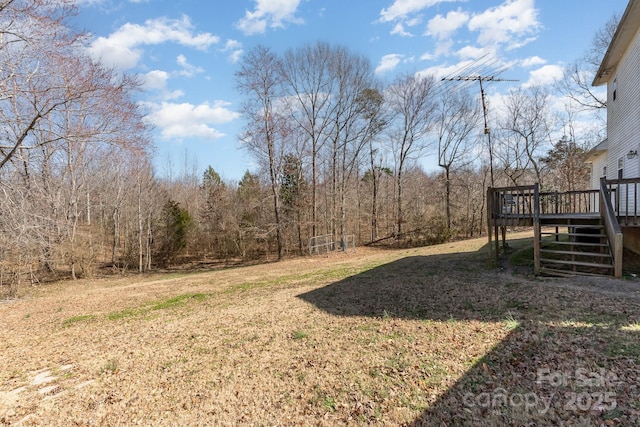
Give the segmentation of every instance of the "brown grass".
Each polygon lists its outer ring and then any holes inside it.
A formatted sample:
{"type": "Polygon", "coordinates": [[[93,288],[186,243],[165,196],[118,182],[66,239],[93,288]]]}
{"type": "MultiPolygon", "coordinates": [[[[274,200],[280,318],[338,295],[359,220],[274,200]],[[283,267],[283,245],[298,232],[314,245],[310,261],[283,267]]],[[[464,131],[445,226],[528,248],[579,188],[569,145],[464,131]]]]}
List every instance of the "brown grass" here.
{"type": "MultiPolygon", "coordinates": [[[[640,294],[636,280],[586,279],[535,279],[520,267],[489,268],[483,239],[403,251],[359,250],[356,254],[296,259],[280,263],[207,272],[83,281],[26,289],[18,300],[0,303],[0,364],[0,424],[39,425],[594,425],[635,425],[639,422],[640,294]]],[[[510,244],[516,250],[532,243],[524,235],[515,235],[510,244]]]]}

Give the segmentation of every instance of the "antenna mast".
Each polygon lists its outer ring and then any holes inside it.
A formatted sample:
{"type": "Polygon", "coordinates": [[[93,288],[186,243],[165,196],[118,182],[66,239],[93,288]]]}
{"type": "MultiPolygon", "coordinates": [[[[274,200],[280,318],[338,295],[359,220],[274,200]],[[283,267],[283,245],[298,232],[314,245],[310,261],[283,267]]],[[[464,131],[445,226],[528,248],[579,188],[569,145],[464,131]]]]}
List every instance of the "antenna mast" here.
{"type": "Polygon", "coordinates": [[[482,103],[484,122],[484,134],[486,134],[488,139],[489,156],[490,164],[490,175],[491,187],[494,187],[493,155],[490,128],[489,130],[487,119],[487,108],[485,98],[485,92],[483,86],[483,81],[496,82],[514,82],[518,80],[497,78],[494,76],[486,76],[478,75],[476,76],[462,76],[442,78],[442,81],[478,81],[479,83],[482,103]]]}

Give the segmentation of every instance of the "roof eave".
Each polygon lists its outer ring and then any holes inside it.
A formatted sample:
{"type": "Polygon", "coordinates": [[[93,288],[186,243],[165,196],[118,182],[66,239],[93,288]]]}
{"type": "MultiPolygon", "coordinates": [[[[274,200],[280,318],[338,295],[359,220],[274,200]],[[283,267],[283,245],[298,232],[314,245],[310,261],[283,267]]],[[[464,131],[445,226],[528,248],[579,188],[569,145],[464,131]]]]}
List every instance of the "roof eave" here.
{"type": "Polygon", "coordinates": [[[593,86],[599,86],[607,83],[610,79],[624,53],[633,39],[638,29],[638,22],[640,22],[640,0],[630,0],[621,19],[600,66],[592,83],[593,86]]]}
{"type": "Polygon", "coordinates": [[[585,162],[588,163],[592,162],[597,158],[608,150],[608,139],[605,139],[598,144],[589,151],[586,155],[585,162]]]}

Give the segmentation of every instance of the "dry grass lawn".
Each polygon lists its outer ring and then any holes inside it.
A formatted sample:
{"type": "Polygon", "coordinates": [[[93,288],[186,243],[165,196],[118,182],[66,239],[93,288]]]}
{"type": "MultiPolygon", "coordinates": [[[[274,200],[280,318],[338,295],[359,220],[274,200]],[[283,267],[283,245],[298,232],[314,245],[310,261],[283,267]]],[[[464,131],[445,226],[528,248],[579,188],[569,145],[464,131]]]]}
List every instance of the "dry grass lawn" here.
{"type": "MultiPolygon", "coordinates": [[[[214,271],[86,280],[22,289],[20,298],[0,303],[0,425],[204,425],[637,425],[640,421],[640,283],[635,279],[533,279],[528,268],[506,263],[499,269],[488,267],[484,238],[412,250],[359,249],[357,253],[296,259],[279,263],[214,271]]],[[[528,235],[511,236],[513,251],[532,245],[528,235]]],[[[527,249],[516,252],[517,264],[527,264],[527,249]]]]}

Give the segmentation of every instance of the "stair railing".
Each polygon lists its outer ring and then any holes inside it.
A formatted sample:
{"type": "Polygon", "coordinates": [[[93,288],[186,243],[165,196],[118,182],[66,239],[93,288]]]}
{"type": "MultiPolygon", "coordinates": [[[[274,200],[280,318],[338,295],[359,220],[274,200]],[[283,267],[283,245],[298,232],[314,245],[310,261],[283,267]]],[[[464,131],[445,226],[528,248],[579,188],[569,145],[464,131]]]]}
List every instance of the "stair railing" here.
{"type": "Polygon", "coordinates": [[[601,178],[600,185],[600,210],[604,223],[614,267],[614,275],[617,279],[622,277],[623,245],[623,236],[611,199],[609,190],[605,180],[601,178]]]}

